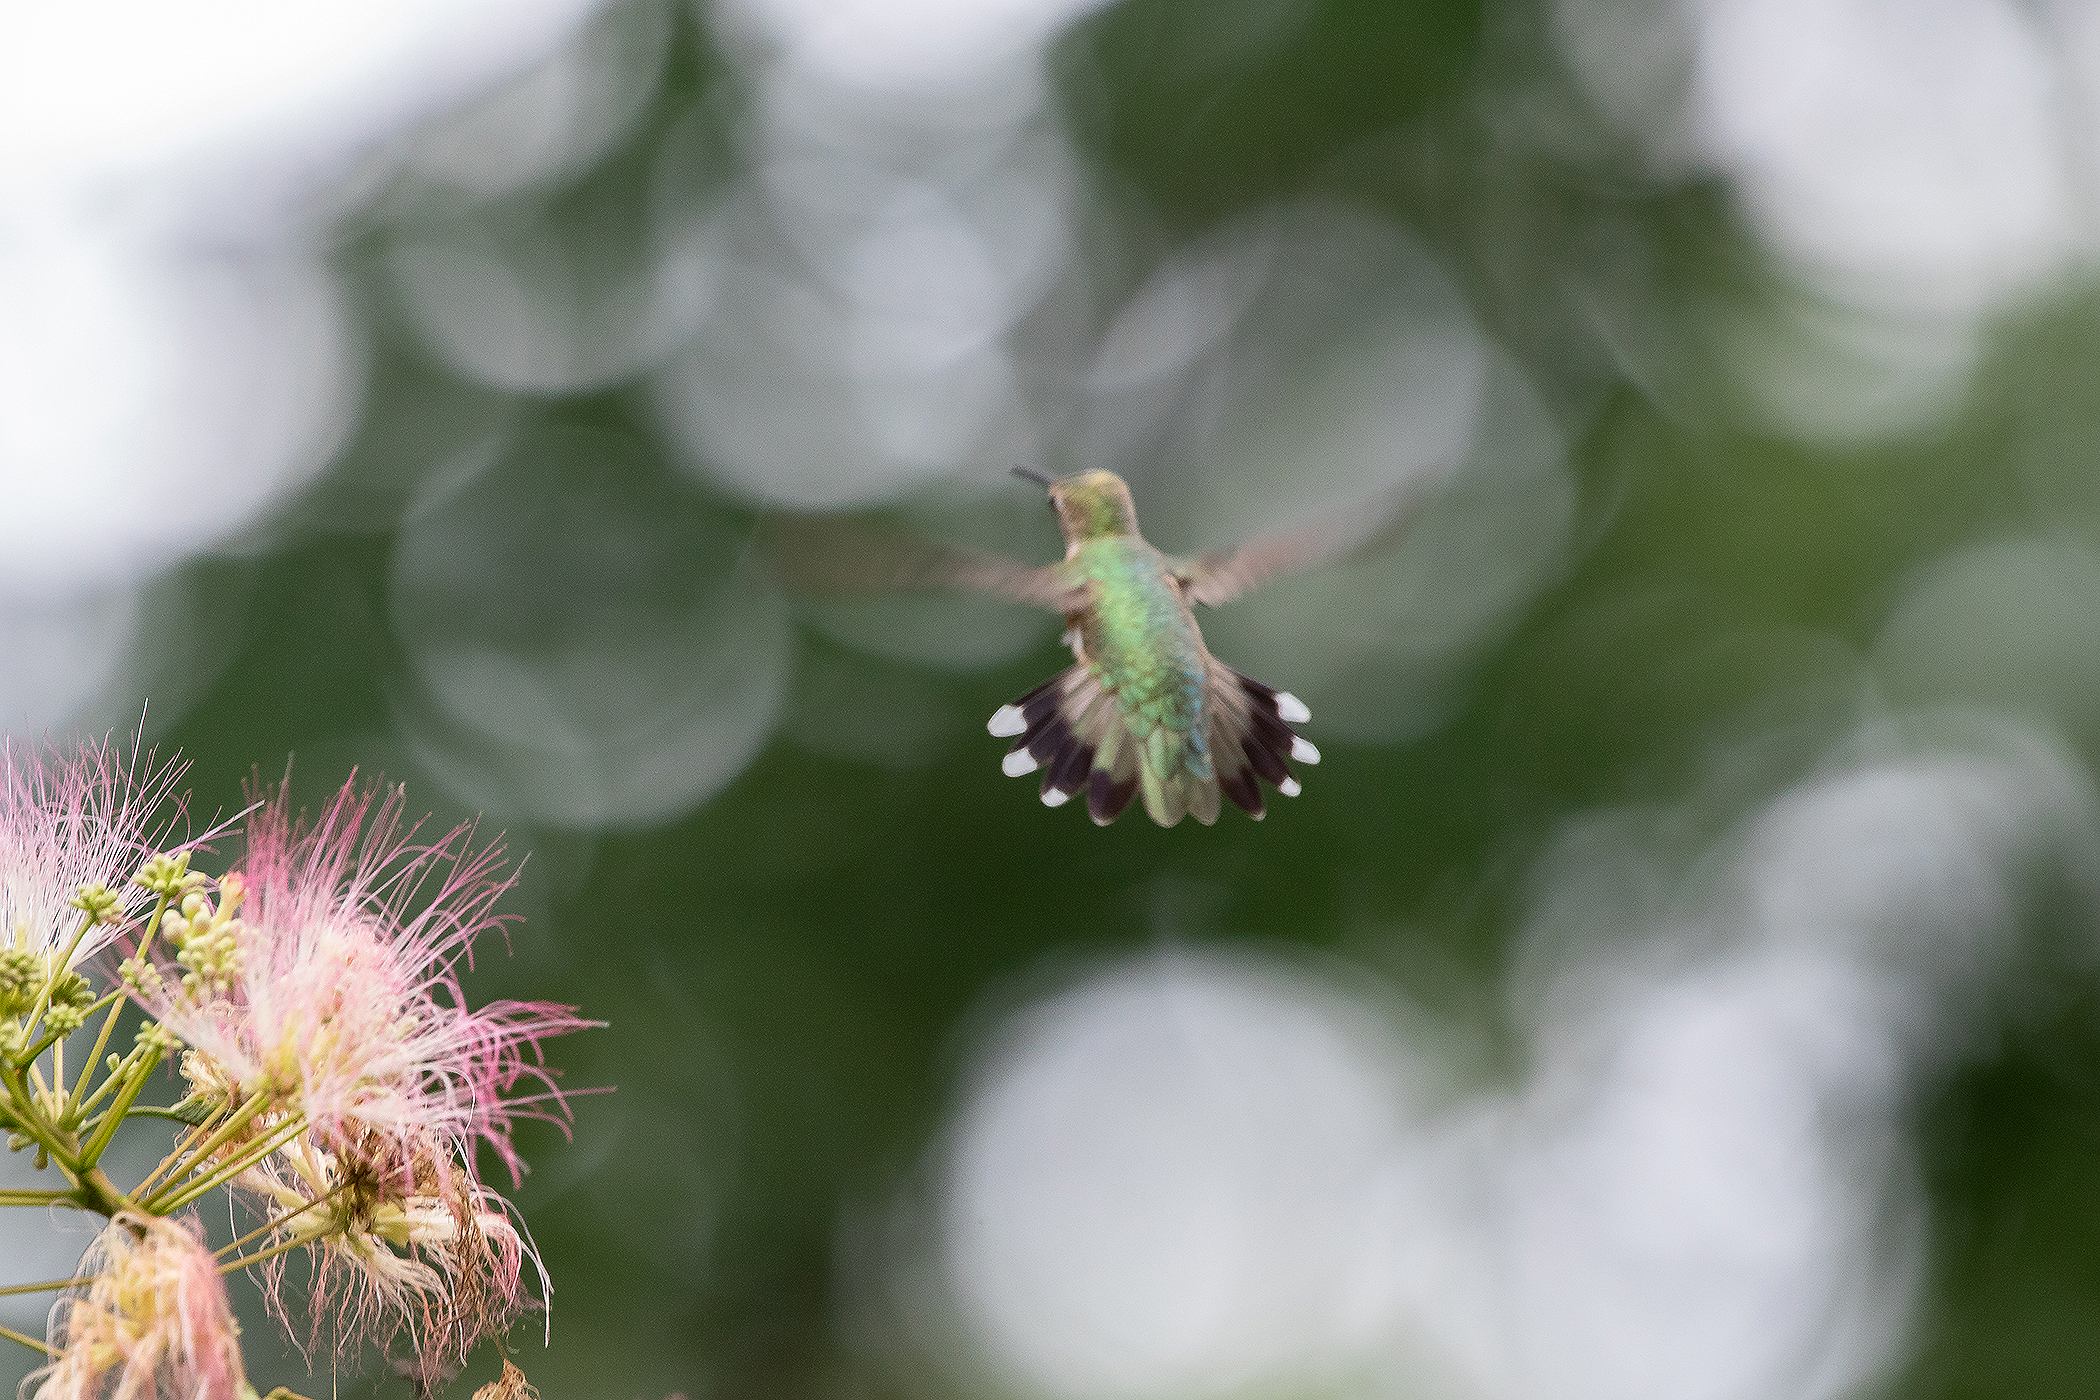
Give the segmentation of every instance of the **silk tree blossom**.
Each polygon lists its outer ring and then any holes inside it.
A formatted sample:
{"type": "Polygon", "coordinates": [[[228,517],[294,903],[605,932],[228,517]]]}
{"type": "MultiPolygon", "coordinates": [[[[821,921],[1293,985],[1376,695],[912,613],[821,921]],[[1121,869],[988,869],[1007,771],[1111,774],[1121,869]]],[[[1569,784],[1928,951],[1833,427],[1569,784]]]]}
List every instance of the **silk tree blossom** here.
{"type": "Polygon", "coordinates": [[[0,745],[0,1132],[53,1182],[0,1190],[0,1206],[93,1211],[109,1219],[74,1280],[28,1288],[71,1288],[52,1313],[48,1345],[1,1327],[0,1339],[44,1349],[51,1359],[22,1389],[28,1400],[252,1400],[221,1275],[255,1270],[269,1311],[309,1353],[322,1344],[339,1360],[373,1342],[390,1352],[407,1337],[406,1365],[429,1392],[485,1340],[551,1295],[545,1269],[514,1208],[481,1178],[477,1157],[486,1144],[519,1180],[514,1121],[534,1115],[567,1127],[568,1105],[540,1051],[545,1038],[587,1025],[569,1006],[506,1000],[471,1008],[459,981],[480,935],[506,929],[495,903],[509,886],[498,849],[475,847],[467,825],[426,841],[402,817],[402,791],[346,785],[311,823],[279,793],[247,809],[243,866],[216,874],[190,868],[201,842],[169,843],[179,771],[93,743],[68,750],[0,745]],[[222,1190],[258,1213],[256,1227],[211,1255],[186,1210],[222,1190]],[[166,1131],[169,1116],[186,1124],[154,1167],[121,1186],[104,1157],[119,1132],[166,1131]],[[190,1094],[171,1109],[138,1107],[149,1078],[177,1051],[190,1094]],[[150,1014],[127,1050],[111,1051],[128,994],[150,1014]],[[85,1054],[72,1038],[94,1016],[101,1022],[85,1054]]]}
{"type": "MultiPolygon", "coordinates": [[[[312,824],[294,815],[281,791],[248,816],[244,870],[186,889],[155,932],[162,948],[142,947],[124,968],[136,996],[164,1027],[188,1045],[182,1067],[216,1146],[213,1158],[269,1214],[321,1201],[275,1230],[276,1245],[308,1247],[312,1264],[310,1342],[341,1355],[368,1338],[384,1343],[406,1331],[427,1374],[510,1322],[526,1304],[519,1277],[530,1250],[501,1197],[480,1183],[476,1145],[489,1144],[517,1181],[523,1168],[510,1140],[513,1121],[526,1115],[567,1122],[566,1102],[539,1051],[543,1039],[592,1024],[556,1003],[500,1001],[469,1009],[457,978],[479,935],[504,927],[494,903],[509,886],[497,847],[473,850],[469,825],[426,843],[402,819],[402,790],[358,788],[353,779],[312,824]]],[[[279,1289],[270,1289],[274,1311],[290,1324],[279,1289]]]]}
{"type": "Polygon", "coordinates": [[[476,1140],[490,1144],[517,1180],[522,1168],[509,1136],[517,1117],[567,1118],[566,1104],[539,1050],[543,1039],[595,1024],[552,1002],[498,1001],[470,1010],[457,977],[478,938],[508,922],[493,906],[507,888],[500,847],[471,848],[472,826],[463,825],[424,845],[402,820],[403,790],[358,789],[353,779],[311,826],[293,815],[282,793],[254,809],[247,822],[245,870],[221,878],[215,891],[193,890],[165,915],[159,931],[175,962],[133,960],[140,1002],[190,1048],[184,1067],[198,1093],[238,1102],[260,1096],[268,1113],[300,1113],[315,1144],[329,1153],[355,1149],[400,1171],[403,1188],[413,1187],[413,1166],[434,1141],[470,1169],[476,1140]],[[375,1137],[391,1146],[373,1154],[375,1137]]]}
{"type": "Polygon", "coordinates": [[[217,1265],[192,1219],[157,1218],[125,1212],[116,1216],[91,1247],[82,1265],[85,1288],[55,1305],[47,1338],[55,1360],[24,1385],[33,1400],[130,1400],[166,1396],[190,1400],[235,1400],[249,1394],[238,1344],[239,1333],[217,1265]]]}
{"type": "MultiPolygon", "coordinates": [[[[306,1245],[310,1256],[308,1346],[338,1352],[367,1337],[386,1347],[405,1331],[428,1382],[440,1366],[462,1360],[477,1340],[507,1328],[532,1303],[523,1285],[523,1264],[531,1259],[544,1297],[550,1286],[536,1251],[499,1193],[446,1166],[439,1150],[422,1153],[413,1165],[415,1189],[401,1192],[395,1172],[371,1170],[362,1152],[328,1153],[302,1138],[242,1175],[238,1184],[255,1206],[278,1222],[272,1237],[282,1246],[306,1245]]],[[[281,1254],[264,1266],[263,1283],[272,1312],[289,1324],[281,1254]]]]}
{"type": "Polygon", "coordinates": [[[149,897],[130,882],[144,858],[161,849],[182,808],[170,798],[186,764],[155,765],[151,754],[122,753],[109,742],[87,742],[65,748],[0,741],[0,950],[33,958],[39,966],[69,948],[67,967],[79,967],[109,943],[123,920],[149,897]],[[98,892],[99,916],[87,925],[81,898],[86,891],[98,892]]]}

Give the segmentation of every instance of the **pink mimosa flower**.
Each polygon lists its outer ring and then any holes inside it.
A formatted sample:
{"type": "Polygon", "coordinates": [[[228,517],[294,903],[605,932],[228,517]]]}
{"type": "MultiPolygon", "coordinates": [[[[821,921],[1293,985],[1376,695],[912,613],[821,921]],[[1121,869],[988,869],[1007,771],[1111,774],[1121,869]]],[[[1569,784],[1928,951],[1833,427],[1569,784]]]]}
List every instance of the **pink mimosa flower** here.
{"type": "MultiPolygon", "coordinates": [[[[478,937],[506,923],[493,906],[512,881],[502,876],[500,849],[473,850],[467,825],[425,844],[402,818],[402,790],[359,789],[352,780],[311,825],[293,815],[281,792],[249,814],[243,871],[187,894],[158,931],[176,958],[128,964],[139,1000],[190,1047],[182,1065],[195,1094],[221,1115],[246,1107],[254,1116],[219,1148],[219,1161],[250,1160],[239,1182],[269,1217],[327,1198],[283,1224],[272,1237],[311,1246],[311,1344],[339,1352],[408,1332],[426,1372],[465,1351],[528,1306],[519,1278],[530,1249],[499,1196],[479,1181],[476,1145],[489,1144],[516,1180],[523,1169],[510,1138],[517,1117],[567,1118],[566,1104],[539,1051],[543,1039],[590,1025],[566,1006],[505,1000],[470,1009],[457,978],[478,937]],[[258,1162],[251,1157],[267,1139],[283,1144],[258,1162]]],[[[273,1311],[290,1322],[278,1289],[270,1288],[273,1311]]]]}
{"type": "Polygon", "coordinates": [[[82,1264],[85,1288],[54,1306],[48,1338],[55,1360],[31,1379],[33,1400],[142,1400],[165,1396],[194,1400],[239,1400],[247,1386],[238,1344],[239,1333],[215,1259],[205,1247],[193,1222],[126,1214],[119,1214],[91,1247],[82,1264]]]}
{"type": "Polygon", "coordinates": [[[201,890],[167,913],[162,932],[179,952],[198,950],[152,979],[140,1000],[204,1062],[192,1079],[241,1097],[267,1093],[273,1111],[303,1113],[315,1144],[334,1153],[353,1146],[370,1157],[371,1137],[393,1141],[392,1162],[403,1173],[435,1140],[471,1172],[475,1142],[490,1144],[516,1179],[522,1168],[509,1135],[519,1116],[566,1120],[566,1104],[539,1050],[544,1039],[595,1024],[552,1002],[499,1001],[469,1009],[457,977],[477,938],[509,921],[493,907],[512,882],[500,874],[501,848],[471,849],[472,827],[463,825],[424,845],[402,820],[403,790],[359,790],[352,780],[311,826],[293,817],[281,793],[247,818],[245,871],[221,879],[216,903],[201,890]]]}
{"type": "MultiPolygon", "coordinates": [[[[0,949],[12,948],[48,957],[63,951],[83,925],[83,915],[74,901],[84,888],[104,887],[114,899],[117,913],[134,912],[148,897],[129,882],[144,860],[157,851],[180,813],[180,802],[164,813],[184,764],[154,765],[151,754],[121,753],[110,743],[87,742],[68,748],[0,741],[0,949]]],[[[119,925],[107,920],[87,930],[67,965],[78,967],[109,943],[119,925]]]]}

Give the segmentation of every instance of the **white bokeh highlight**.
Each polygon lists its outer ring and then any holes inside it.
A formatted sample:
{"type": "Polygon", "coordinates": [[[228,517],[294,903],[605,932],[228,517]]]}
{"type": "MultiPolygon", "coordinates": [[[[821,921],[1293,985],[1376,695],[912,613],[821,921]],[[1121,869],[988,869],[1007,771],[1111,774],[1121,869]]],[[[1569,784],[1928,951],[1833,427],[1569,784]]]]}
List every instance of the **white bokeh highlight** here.
{"type": "Polygon", "coordinates": [[[77,228],[0,237],[0,461],[12,505],[0,527],[0,578],[11,592],[63,592],[139,581],[194,553],[225,544],[313,477],[340,443],[355,410],[362,344],[332,275],[320,262],[299,252],[257,256],[90,237],[77,228]]]}
{"type": "Polygon", "coordinates": [[[139,628],[177,569],[204,554],[238,550],[291,504],[341,447],[359,412],[366,354],[362,332],[327,257],[328,224],[368,187],[364,177],[408,131],[537,62],[573,35],[595,7],[587,0],[492,6],[471,0],[284,9],[237,0],[211,0],[179,9],[111,0],[74,6],[0,8],[0,478],[11,502],[0,535],[0,631],[17,643],[0,711],[7,732],[32,735],[138,712],[137,686],[154,683],[163,698],[191,692],[196,671],[139,628]]]}
{"type": "Polygon", "coordinates": [[[744,173],[721,202],[723,265],[712,327],[658,375],[652,385],[661,423],[695,474],[758,503],[828,510],[883,503],[951,477],[986,483],[1014,462],[1041,462],[1046,449],[1035,387],[1014,343],[1023,321],[1066,284],[1084,201],[1077,160],[1051,107],[1044,72],[1048,42],[1091,7],[1090,0],[994,0],[994,4],[811,4],[801,0],[737,0],[709,11],[719,37],[753,84],[752,116],[737,135],[744,173]]]}
{"type": "Polygon", "coordinates": [[[1058,30],[1099,6],[1100,0],[863,0],[729,0],[716,11],[722,21],[745,28],[756,41],[773,50],[780,65],[805,72],[832,86],[880,94],[912,96],[978,85],[1027,64],[1058,30]]]}
{"type": "Polygon", "coordinates": [[[803,509],[869,505],[956,474],[989,482],[1012,462],[1042,455],[1021,377],[1004,337],[1054,283],[1067,255],[1074,173],[1061,141],[1049,131],[1021,131],[957,152],[934,148],[902,171],[771,112],[756,170],[728,194],[719,217],[725,255],[714,322],[653,384],[661,420],[695,472],[745,497],[803,509]]]}
{"type": "Polygon", "coordinates": [[[676,16],[670,0],[634,0],[608,5],[599,0],[597,17],[578,35],[524,73],[416,130],[395,158],[390,199],[399,214],[471,206],[553,184],[582,173],[631,132],[655,90],[669,51],[676,16]]]}
{"type": "Polygon", "coordinates": [[[794,657],[784,602],[753,559],[749,543],[656,474],[664,470],[628,438],[599,430],[539,424],[484,464],[431,484],[399,532],[391,589],[391,615],[409,661],[408,682],[396,691],[397,719],[417,760],[470,804],[492,813],[559,827],[593,828],[645,826],[677,816],[728,783],[755,757],[779,718],[794,657]]]}
{"type": "Polygon", "coordinates": [[[1279,1390],[1543,1400],[1839,1400],[1900,1363],[1920,1296],[1927,1220],[1906,1129],[1908,1097],[1984,1029],[1978,987],[2006,969],[2024,884],[2041,859],[2094,894],[2095,812],[2083,771],[2061,751],[2016,729],[1974,730],[1959,744],[1870,729],[1829,771],[1780,794],[1702,853],[1660,837],[1683,823],[1664,810],[1601,812],[1571,823],[1535,868],[1536,896],[1509,983],[1517,1082],[1482,1082],[1477,1049],[1361,974],[1272,951],[1169,952],[1111,966],[1010,1016],[979,1053],[937,1165],[931,1273],[904,1273],[896,1287],[964,1382],[1044,1397],[1218,1397],[1279,1390]]]}
{"type": "Polygon", "coordinates": [[[137,0],[94,0],[67,6],[12,5],[0,14],[0,206],[17,202],[115,207],[127,222],[213,228],[221,234],[274,236],[303,221],[301,210],[374,148],[547,57],[597,8],[600,0],[375,0],[374,4],[282,7],[255,0],[210,0],[174,9],[137,0]]]}
{"type": "Polygon", "coordinates": [[[1260,1378],[1306,1378],[1376,1335],[1380,1321],[1363,1277],[1351,1268],[1366,1220],[1377,1218],[1406,1104],[1398,1060],[1376,1015],[1321,978],[1268,959],[1173,955],[1123,968],[1027,1012],[994,1047],[977,1095],[959,1118],[944,1207],[943,1259],[965,1307],[993,1350],[1047,1394],[1110,1397],[1223,1393],[1260,1378]]]}
{"type": "Polygon", "coordinates": [[[2014,536],[1962,546],[1918,570],[1882,627],[1872,650],[1877,673],[1895,696],[1914,701],[1965,704],[2050,721],[2080,739],[2100,733],[2100,552],[2080,539],[2014,536]]]}
{"type": "Polygon", "coordinates": [[[2001,0],[1729,0],[1700,6],[1694,109],[1707,151],[1733,178],[1748,217],[1791,262],[1829,279],[1849,300],[1892,301],[1897,309],[1962,311],[1988,306],[2053,268],[2073,249],[2079,232],[2068,154],[2053,106],[2059,85],[2044,34],[2020,6],[2001,0]]]}
{"type": "Polygon", "coordinates": [[[1577,80],[1604,116],[1631,138],[1657,179],[1722,176],[1743,219],[1768,254],[1776,285],[1763,296],[1713,314],[1718,351],[1768,425],[1817,444],[1841,447],[1938,430],[1955,415],[1991,324],[2090,273],[2095,249],[2093,130],[2100,52],[2088,6],[1984,0],[1643,0],[1633,4],[1557,0],[1553,30],[1577,80]]]}

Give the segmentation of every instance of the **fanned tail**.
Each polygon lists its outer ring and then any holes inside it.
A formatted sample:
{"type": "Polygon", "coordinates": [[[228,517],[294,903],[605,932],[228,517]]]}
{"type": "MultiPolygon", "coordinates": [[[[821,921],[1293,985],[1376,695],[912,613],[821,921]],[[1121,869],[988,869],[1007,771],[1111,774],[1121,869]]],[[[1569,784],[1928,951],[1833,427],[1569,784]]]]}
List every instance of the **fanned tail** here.
{"type": "Polygon", "coordinates": [[[1291,727],[1310,720],[1309,709],[1291,693],[1273,689],[1213,660],[1208,690],[1211,731],[1211,759],[1216,772],[1214,788],[1257,821],[1265,815],[1261,785],[1265,781],[1286,796],[1296,796],[1301,790],[1289,764],[1292,760],[1311,765],[1320,762],[1318,750],[1291,727]]]}
{"type": "Polygon", "coordinates": [[[1161,826],[1173,826],[1186,814],[1206,825],[1216,822],[1223,796],[1258,820],[1264,815],[1261,781],[1293,797],[1300,790],[1288,763],[1318,763],[1318,751],[1290,727],[1310,719],[1309,710],[1293,696],[1263,685],[1212,659],[1206,683],[1202,742],[1191,742],[1191,733],[1154,724],[1141,733],[1085,664],[1076,665],[995,713],[988,725],[991,734],[1015,739],[1001,766],[1010,777],[1041,771],[1040,799],[1052,808],[1084,793],[1091,818],[1098,826],[1110,823],[1141,793],[1148,815],[1161,826]]]}
{"type": "Polygon", "coordinates": [[[987,727],[994,736],[1016,738],[1001,767],[1011,777],[1041,770],[1040,795],[1046,806],[1058,806],[1084,792],[1090,815],[1097,824],[1107,825],[1126,807],[1139,787],[1140,752],[1114,700],[1084,665],[1075,665],[996,713],[987,727]]]}

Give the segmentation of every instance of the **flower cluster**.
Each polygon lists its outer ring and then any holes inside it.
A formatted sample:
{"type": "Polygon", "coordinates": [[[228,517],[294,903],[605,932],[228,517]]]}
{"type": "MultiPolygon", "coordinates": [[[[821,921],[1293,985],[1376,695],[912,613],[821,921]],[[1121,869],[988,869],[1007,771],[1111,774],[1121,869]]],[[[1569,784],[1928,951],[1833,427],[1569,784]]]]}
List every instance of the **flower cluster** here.
{"type": "Polygon", "coordinates": [[[369,1342],[388,1349],[429,1388],[550,1293],[545,1272],[514,1208],[482,1178],[477,1157],[487,1146],[516,1183],[523,1169],[511,1132],[522,1116],[567,1123],[568,1105],[540,1050],[546,1038],[590,1025],[566,1005],[505,1001],[471,1007],[458,980],[479,938],[507,925],[496,904],[509,885],[497,847],[475,848],[470,825],[427,838],[405,818],[402,790],[346,784],[311,822],[281,793],[256,796],[244,818],[240,868],[213,875],[191,867],[202,843],[169,844],[153,817],[172,791],[172,769],[138,780],[105,746],[25,760],[7,750],[0,782],[0,1100],[0,1127],[66,1176],[65,1189],[0,1193],[0,1204],[74,1205],[110,1216],[75,1292],[54,1310],[37,1400],[178,1394],[189,1400],[250,1398],[219,1273],[255,1268],[269,1309],[305,1349],[339,1360],[369,1342]],[[184,1124],[172,1151],[138,1183],[122,1188],[96,1165],[117,1126],[154,1113],[184,1124]],[[176,1214],[212,1191],[232,1191],[260,1220],[222,1267],[176,1214]],[[174,1054],[188,1095],[171,1110],[136,1106],[148,1076],[174,1054]],[[99,1037],[75,1079],[64,1065],[68,1039],[107,1006],[99,1037]],[[129,1053],[102,1056],[127,1001],[148,1016],[129,1053]],[[293,1254],[305,1254],[303,1307],[284,1267],[293,1254]]]}
{"type": "Polygon", "coordinates": [[[100,1236],[82,1263],[86,1286],[54,1307],[49,1337],[57,1360],[32,1378],[34,1400],[77,1400],[105,1396],[113,1400],[163,1395],[191,1400],[233,1400],[252,1391],[247,1385],[238,1344],[239,1331],[214,1257],[205,1249],[194,1221],[150,1217],[121,1212],[100,1236]]]}
{"type": "Polygon", "coordinates": [[[79,967],[107,946],[124,917],[148,896],[130,883],[142,860],[163,848],[181,809],[172,799],[184,768],[179,764],[155,766],[150,755],[127,759],[111,744],[86,743],[68,752],[29,748],[0,739],[0,943],[41,960],[63,958],[66,968],[79,967]]]}
{"type": "MultiPolygon", "coordinates": [[[[346,785],[311,824],[296,817],[282,793],[259,804],[247,818],[245,871],[185,887],[157,930],[167,961],[155,963],[146,949],[129,961],[135,993],[160,1024],[188,1046],[181,1065],[200,1111],[241,1125],[215,1148],[211,1164],[241,1166],[236,1185],[268,1216],[294,1212],[273,1231],[274,1243],[301,1243],[313,1254],[306,1341],[338,1354],[370,1336],[386,1343],[406,1334],[423,1373],[431,1375],[513,1320],[525,1303],[521,1263],[533,1252],[476,1169],[476,1144],[488,1143],[516,1180],[520,1167],[509,1133],[515,1117],[566,1113],[562,1097],[538,1050],[542,1039],[587,1025],[566,1006],[507,1001],[469,1009],[457,977],[479,936],[502,927],[499,849],[472,850],[469,826],[425,842],[403,819],[403,792],[346,785]]],[[[271,1269],[271,1306],[289,1321],[279,1269],[271,1269]]]]}
{"type": "MultiPolygon", "coordinates": [[[[363,1337],[407,1334],[418,1340],[417,1368],[427,1378],[445,1362],[456,1362],[480,1337],[501,1332],[527,1306],[523,1265],[534,1262],[543,1294],[547,1285],[535,1252],[502,1196],[452,1165],[436,1143],[396,1167],[390,1146],[374,1140],[348,1151],[331,1154],[307,1137],[243,1174],[238,1184],[262,1209],[274,1212],[277,1239],[307,1247],[311,1263],[306,1330],[310,1340],[338,1350],[363,1337]]],[[[282,1306],[281,1256],[264,1265],[268,1296],[282,1306]]]]}

